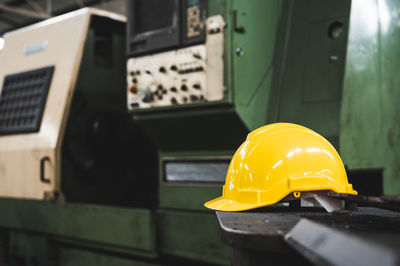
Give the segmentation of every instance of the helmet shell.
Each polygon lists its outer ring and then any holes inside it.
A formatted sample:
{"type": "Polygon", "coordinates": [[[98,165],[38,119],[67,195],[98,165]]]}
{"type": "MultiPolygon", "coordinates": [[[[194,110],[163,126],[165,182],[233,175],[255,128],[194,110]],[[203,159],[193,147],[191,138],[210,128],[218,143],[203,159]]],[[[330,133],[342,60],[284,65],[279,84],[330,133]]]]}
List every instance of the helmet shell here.
{"type": "Polygon", "coordinates": [[[348,182],[346,172],[340,156],[335,149],[324,137],[305,127],[289,123],[275,123],[256,129],[248,135],[246,141],[238,148],[231,161],[227,174],[222,196],[204,204],[207,208],[225,211],[241,211],[274,204],[293,192],[324,190],[329,190],[339,193],[358,194],[348,182]]]}

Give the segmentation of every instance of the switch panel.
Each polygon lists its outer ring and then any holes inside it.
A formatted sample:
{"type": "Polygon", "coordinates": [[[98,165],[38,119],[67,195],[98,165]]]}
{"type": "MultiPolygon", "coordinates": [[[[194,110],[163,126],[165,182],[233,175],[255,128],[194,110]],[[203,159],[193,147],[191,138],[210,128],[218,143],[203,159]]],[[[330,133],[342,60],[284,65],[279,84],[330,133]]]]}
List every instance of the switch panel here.
{"type": "Polygon", "coordinates": [[[206,43],[174,50],[140,57],[130,58],[127,63],[127,106],[129,110],[133,110],[137,108],[146,108],[160,106],[165,106],[196,103],[200,102],[221,100],[224,94],[223,85],[223,31],[225,23],[221,15],[209,17],[206,22],[207,28],[206,43]]]}

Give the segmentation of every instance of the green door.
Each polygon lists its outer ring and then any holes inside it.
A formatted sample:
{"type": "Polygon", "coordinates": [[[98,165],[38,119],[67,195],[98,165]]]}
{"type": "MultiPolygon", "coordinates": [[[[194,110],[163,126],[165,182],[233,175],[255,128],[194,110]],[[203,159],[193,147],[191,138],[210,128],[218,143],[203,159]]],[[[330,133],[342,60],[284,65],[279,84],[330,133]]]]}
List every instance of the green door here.
{"type": "Polygon", "coordinates": [[[276,46],[277,29],[281,12],[281,1],[275,0],[255,0],[249,1],[237,0],[233,0],[232,23],[233,45],[232,49],[233,57],[234,102],[241,117],[249,129],[253,129],[262,126],[266,120],[267,105],[274,67],[274,54],[276,46]]]}
{"type": "Polygon", "coordinates": [[[297,123],[311,128],[326,137],[337,147],[338,141],[340,107],[345,61],[348,27],[351,1],[346,0],[324,1],[316,0],[295,0],[290,2],[289,7],[286,47],[283,57],[285,61],[282,68],[282,73],[279,88],[279,107],[277,120],[297,123]]]}

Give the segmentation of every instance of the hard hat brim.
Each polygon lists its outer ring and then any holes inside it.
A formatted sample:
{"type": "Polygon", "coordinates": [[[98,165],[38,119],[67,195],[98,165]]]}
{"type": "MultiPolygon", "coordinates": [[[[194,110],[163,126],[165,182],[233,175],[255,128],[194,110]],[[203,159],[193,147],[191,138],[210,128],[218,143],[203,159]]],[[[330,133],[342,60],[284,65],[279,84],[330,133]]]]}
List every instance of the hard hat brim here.
{"type": "Polygon", "coordinates": [[[204,206],[210,209],[222,211],[243,211],[253,209],[259,207],[265,206],[265,204],[261,204],[258,206],[253,205],[255,204],[246,204],[231,200],[223,198],[224,197],[219,197],[217,198],[209,201],[204,204],[204,206]]]}
{"type": "MultiPolygon", "coordinates": [[[[210,209],[221,211],[244,211],[253,209],[272,205],[277,203],[289,194],[295,191],[310,191],[306,190],[297,189],[289,192],[289,193],[274,200],[266,202],[260,202],[257,204],[251,204],[243,203],[236,201],[224,198],[223,196],[217,198],[209,201],[204,204],[204,206],[210,209]]],[[[333,189],[329,188],[321,188],[314,190],[317,191],[326,190],[347,194],[356,195],[359,193],[352,189],[352,185],[348,183],[348,187],[347,191],[337,191],[333,189]]]]}

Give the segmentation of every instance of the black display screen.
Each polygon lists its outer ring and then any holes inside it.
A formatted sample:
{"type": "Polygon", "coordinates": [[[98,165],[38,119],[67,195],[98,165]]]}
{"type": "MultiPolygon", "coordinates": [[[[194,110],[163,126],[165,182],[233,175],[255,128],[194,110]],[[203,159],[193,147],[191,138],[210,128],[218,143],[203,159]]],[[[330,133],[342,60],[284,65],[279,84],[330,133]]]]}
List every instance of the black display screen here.
{"type": "Polygon", "coordinates": [[[135,28],[135,33],[138,34],[173,27],[177,9],[175,6],[176,0],[136,0],[135,3],[135,14],[134,18],[135,28]]]}

